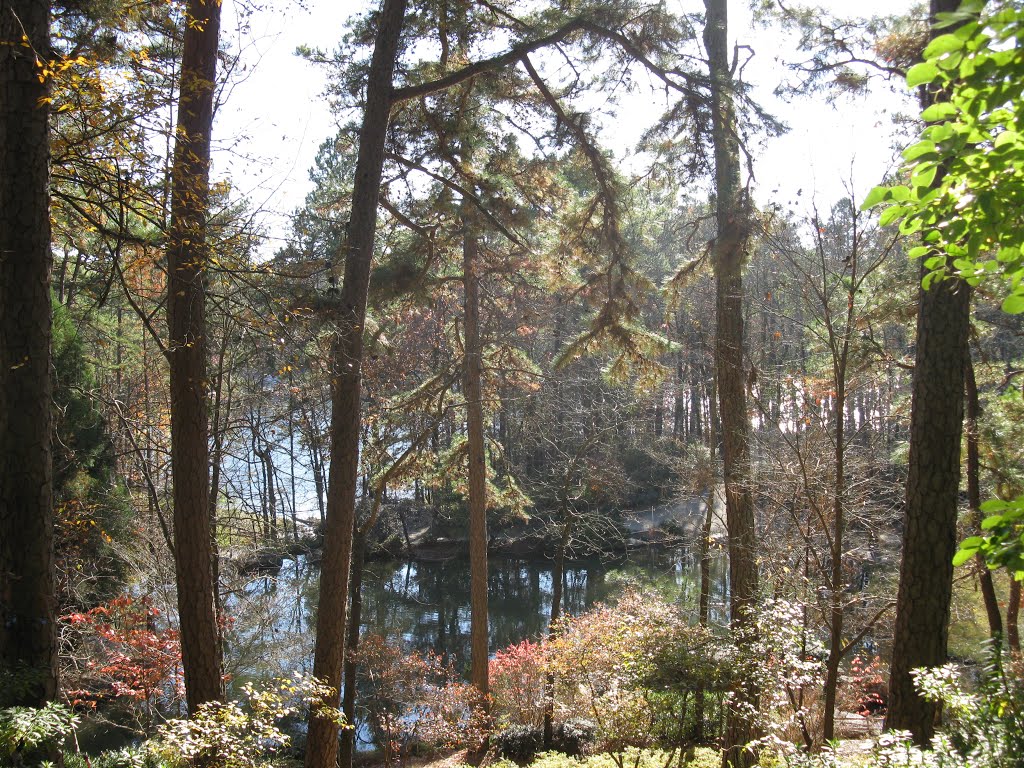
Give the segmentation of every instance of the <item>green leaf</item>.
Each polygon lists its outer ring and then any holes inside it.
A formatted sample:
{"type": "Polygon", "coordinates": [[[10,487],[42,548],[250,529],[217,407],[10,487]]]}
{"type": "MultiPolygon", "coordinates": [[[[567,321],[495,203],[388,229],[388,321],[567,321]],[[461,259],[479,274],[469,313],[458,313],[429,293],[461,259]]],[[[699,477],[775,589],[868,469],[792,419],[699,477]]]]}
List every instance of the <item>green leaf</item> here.
{"type": "Polygon", "coordinates": [[[935,63],[925,61],[917,64],[910,68],[906,75],[907,87],[912,88],[930,82],[938,76],[939,70],[935,63]]]}
{"type": "Polygon", "coordinates": [[[882,212],[879,218],[879,226],[883,227],[887,226],[903,216],[905,212],[904,206],[893,205],[882,212]]]}
{"type": "Polygon", "coordinates": [[[956,553],[951,563],[956,567],[962,566],[974,557],[977,554],[978,548],[965,548],[966,541],[956,553]]]}
{"type": "Polygon", "coordinates": [[[903,160],[910,161],[921,158],[926,155],[935,155],[936,149],[935,143],[931,141],[925,140],[912,145],[902,152],[903,160]]]}
{"type": "Polygon", "coordinates": [[[1005,516],[996,514],[986,517],[981,523],[981,530],[990,530],[1003,522],[1005,516]]]}
{"type": "MultiPolygon", "coordinates": [[[[995,512],[1005,510],[1008,506],[1007,502],[1000,499],[988,499],[980,505],[980,511],[987,513],[995,512]]],[[[984,522],[981,526],[984,527],[984,522]]]]}
{"type": "Polygon", "coordinates": [[[937,144],[948,140],[953,137],[956,132],[954,126],[948,123],[942,123],[928,126],[922,134],[937,144]]]}
{"type": "Polygon", "coordinates": [[[921,115],[921,119],[926,122],[936,122],[944,120],[957,114],[958,110],[956,106],[948,102],[940,102],[930,106],[923,111],[921,115]]]}
{"type": "Polygon", "coordinates": [[[999,249],[997,253],[997,259],[1001,262],[1009,262],[1018,261],[1021,256],[1020,248],[1015,246],[1006,246],[999,249]]]}
{"type": "Polygon", "coordinates": [[[877,186],[870,190],[860,208],[862,210],[866,210],[884,201],[890,199],[891,192],[891,188],[887,186],[877,186]]]}
{"type": "Polygon", "coordinates": [[[1015,293],[1008,296],[1002,303],[1002,310],[1008,314],[1019,314],[1024,312],[1024,295],[1015,293]]]}
{"type": "Polygon", "coordinates": [[[911,198],[911,191],[909,187],[902,185],[898,185],[890,188],[890,199],[895,202],[908,202],[911,198]]]}
{"type": "Polygon", "coordinates": [[[925,161],[915,167],[912,172],[911,176],[911,180],[914,186],[919,187],[931,187],[937,174],[937,164],[925,161]]]}
{"type": "Polygon", "coordinates": [[[965,41],[953,34],[945,34],[935,38],[928,44],[923,53],[923,58],[930,59],[955,51],[961,50],[964,46],[965,41]]]}

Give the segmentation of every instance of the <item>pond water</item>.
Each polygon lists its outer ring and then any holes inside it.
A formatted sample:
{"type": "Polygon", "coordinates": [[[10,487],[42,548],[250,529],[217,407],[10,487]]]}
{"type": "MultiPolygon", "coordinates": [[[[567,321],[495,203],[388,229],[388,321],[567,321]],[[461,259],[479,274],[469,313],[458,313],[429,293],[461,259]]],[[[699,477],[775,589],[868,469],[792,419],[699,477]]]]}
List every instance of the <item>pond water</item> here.
{"type": "MultiPolygon", "coordinates": [[[[363,584],[362,630],[388,636],[419,652],[431,650],[449,657],[458,669],[464,668],[468,658],[470,625],[469,560],[458,558],[444,561],[374,562],[367,564],[363,584]]],[[[298,672],[311,673],[319,567],[302,557],[285,561],[279,573],[254,578],[228,600],[228,609],[237,618],[226,643],[226,665],[236,681],[263,679],[298,672]]],[[[684,548],[640,550],[617,560],[588,559],[567,564],[564,581],[564,605],[570,614],[580,614],[595,604],[613,598],[628,585],[655,592],[689,610],[698,604],[699,572],[696,554],[684,548]]],[[[552,565],[549,560],[491,557],[489,564],[489,616],[491,653],[527,638],[537,639],[546,631],[552,596],[552,565]]],[[[712,569],[712,621],[724,622],[726,569],[723,557],[716,553],[712,569]]]]}

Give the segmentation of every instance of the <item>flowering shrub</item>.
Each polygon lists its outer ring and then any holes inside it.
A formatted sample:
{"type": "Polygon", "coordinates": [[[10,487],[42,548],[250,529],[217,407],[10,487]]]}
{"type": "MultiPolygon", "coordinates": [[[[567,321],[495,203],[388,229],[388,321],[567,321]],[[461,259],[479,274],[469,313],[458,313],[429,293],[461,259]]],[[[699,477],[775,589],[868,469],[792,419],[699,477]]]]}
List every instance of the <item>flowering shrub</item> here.
{"type": "Polygon", "coordinates": [[[543,643],[525,640],[496,653],[489,663],[490,692],[492,699],[492,714],[499,726],[528,726],[539,728],[543,723],[546,673],[546,650],[543,643]]]}
{"type": "Polygon", "coordinates": [[[445,748],[476,746],[490,726],[476,688],[459,680],[452,667],[434,653],[422,655],[410,652],[380,636],[371,634],[362,638],[354,657],[362,682],[362,708],[379,743],[384,749],[385,762],[389,764],[395,756],[403,757],[414,742],[445,748]]]}
{"type": "Polygon", "coordinates": [[[909,733],[895,732],[883,735],[877,745],[872,765],[878,768],[1018,768],[1024,751],[1024,664],[1019,660],[1005,662],[998,647],[993,649],[974,690],[968,690],[962,681],[960,671],[952,663],[932,669],[920,669],[913,672],[918,689],[926,699],[943,703],[946,720],[945,732],[934,737],[930,750],[921,750],[913,744],[909,733]]]}
{"type": "Polygon", "coordinates": [[[289,745],[291,739],[278,725],[284,719],[310,709],[319,716],[329,715],[341,722],[340,710],[323,705],[333,691],[314,678],[297,677],[283,680],[258,688],[250,684],[243,686],[241,702],[209,702],[202,704],[192,718],[169,720],[158,728],[158,737],[147,744],[151,754],[171,766],[214,768],[256,768],[262,764],[263,759],[289,745]]]}
{"type": "Polygon", "coordinates": [[[729,696],[727,704],[755,724],[756,730],[763,734],[757,745],[788,761],[800,758],[795,742],[811,743],[819,729],[821,693],[823,686],[825,652],[820,640],[805,627],[802,605],[784,600],[775,599],[762,602],[756,609],[753,637],[738,637],[730,650],[730,664],[735,685],[752,685],[761,693],[757,708],[748,701],[729,696]]]}
{"type": "Polygon", "coordinates": [[[184,697],[183,679],[180,672],[181,652],[177,631],[161,623],[161,612],[146,598],[137,599],[123,595],[88,611],[69,614],[61,619],[79,636],[77,641],[87,649],[86,661],[77,670],[80,674],[71,677],[77,685],[66,692],[74,707],[95,708],[98,702],[110,698],[120,699],[132,704],[140,718],[151,724],[158,709],[165,709],[184,697]]]}

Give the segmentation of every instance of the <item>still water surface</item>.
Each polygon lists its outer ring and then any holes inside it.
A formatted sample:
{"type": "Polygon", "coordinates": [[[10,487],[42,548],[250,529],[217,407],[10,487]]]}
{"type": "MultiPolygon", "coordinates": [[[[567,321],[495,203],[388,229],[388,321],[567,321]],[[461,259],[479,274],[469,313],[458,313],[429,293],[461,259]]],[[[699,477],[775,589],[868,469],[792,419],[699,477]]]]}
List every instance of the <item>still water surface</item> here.
{"type": "MultiPolygon", "coordinates": [[[[464,668],[470,650],[469,560],[459,558],[443,561],[372,562],[367,565],[363,583],[362,631],[382,634],[420,652],[432,650],[451,658],[457,668],[464,668]]],[[[227,664],[236,681],[263,679],[298,672],[311,673],[319,567],[303,558],[286,561],[278,574],[256,577],[229,601],[229,611],[238,618],[226,646],[227,664]]],[[[688,610],[697,604],[699,573],[696,555],[685,548],[634,551],[628,558],[611,561],[595,558],[566,565],[563,605],[570,614],[581,614],[596,603],[612,599],[629,585],[656,593],[688,610]]],[[[537,639],[545,632],[551,607],[552,571],[551,561],[492,557],[489,564],[489,620],[491,653],[527,638],[537,639]]],[[[712,609],[715,622],[723,620],[725,570],[723,558],[715,557],[712,569],[712,609]]]]}

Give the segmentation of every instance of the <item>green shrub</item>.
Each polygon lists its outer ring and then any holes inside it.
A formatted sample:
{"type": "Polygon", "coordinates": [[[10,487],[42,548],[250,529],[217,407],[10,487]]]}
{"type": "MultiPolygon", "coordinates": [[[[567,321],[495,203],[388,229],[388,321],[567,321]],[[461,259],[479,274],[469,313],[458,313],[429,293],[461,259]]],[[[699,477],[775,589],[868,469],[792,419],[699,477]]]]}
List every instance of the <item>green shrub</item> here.
{"type": "Polygon", "coordinates": [[[511,760],[520,765],[526,765],[543,747],[543,730],[534,726],[524,725],[512,725],[493,735],[492,742],[497,752],[501,757],[511,760]]]}
{"type": "Polygon", "coordinates": [[[872,764],[880,768],[1019,768],[1024,750],[1024,665],[1020,662],[1006,662],[996,646],[990,652],[989,659],[974,690],[967,690],[955,665],[947,665],[933,669],[915,670],[916,684],[922,695],[929,700],[942,703],[947,721],[945,731],[934,739],[930,750],[922,750],[913,745],[909,734],[898,732],[882,735],[872,764]]]}
{"type": "Polygon", "coordinates": [[[570,720],[555,726],[553,734],[553,746],[555,750],[570,756],[580,756],[590,751],[595,741],[596,731],[594,724],[584,720],[570,720]]]}
{"type": "Polygon", "coordinates": [[[257,768],[265,763],[267,757],[288,746],[291,738],[278,726],[283,719],[309,709],[319,715],[341,719],[341,712],[324,704],[332,690],[313,678],[285,679],[258,689],[251,685],[243,687],[243,702],[209,702],[202,704],[190,719],[169,720],[159,728],[158,737],[147,744],[151,754],[174,768],[201,765],[205,768],[257,768]]]}
{"type": "Polygon", "coordinates": [[[12,707],[0,710],[0,756],[5,764],[16,764],[21,763],[25,755],[42,752],[53,749],[71,732],[78,721],[76,716],[66,707],[54,702],[48,702],[43,708],[21,707],[12,707]]]}
{"type": "MultiPolygon", "coordinates": [[[[524,725],[515,725],[504,729],[492,737],[492,743],[499,755],[520,765],[528,764],[543,748],[543,728],[524,725]]],[[[586,721],[572,720],[563,723],[559,723],[554,726],[552,736],[552,754],[559,754],[571,757],[577,757],[585,754],[593,744],[595,736],[595,729],[593,724],[586,721]]]]}
{"type": "Polygon", "coordinates": [[[164,764],[152,753],[144,747],[127,747],[121,749],[105,751],[96,756],[87,757],[81,753],[75,753],[65,752],[63,756],[64,768],[164,768],[164,764]]]}

